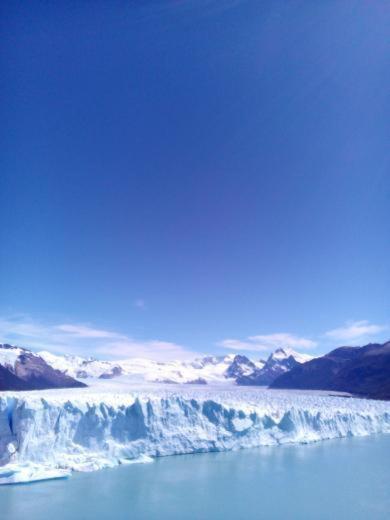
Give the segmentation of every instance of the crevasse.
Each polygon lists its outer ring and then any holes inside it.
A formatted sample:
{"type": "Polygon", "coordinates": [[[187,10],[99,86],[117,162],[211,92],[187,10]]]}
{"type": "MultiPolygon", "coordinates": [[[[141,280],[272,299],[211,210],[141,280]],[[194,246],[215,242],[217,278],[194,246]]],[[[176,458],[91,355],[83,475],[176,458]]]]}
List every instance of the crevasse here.
{"type": "Polygon", "coordinates": [[[179,454],[229,450],[285,443],[303,443],[348,436],[357,436],[390,432],[390,404],[385,402],[284,392],[258,391],[186,391],[180,392],[134,392],[115,395],[74,392],[69,395],[46,392],[41,394],[35,392],[2,396],[0,402],[0,483],[6,483],[67,475],[70,470],[88,471],[131,461],[144,461],[151,457],[179,454]]]}

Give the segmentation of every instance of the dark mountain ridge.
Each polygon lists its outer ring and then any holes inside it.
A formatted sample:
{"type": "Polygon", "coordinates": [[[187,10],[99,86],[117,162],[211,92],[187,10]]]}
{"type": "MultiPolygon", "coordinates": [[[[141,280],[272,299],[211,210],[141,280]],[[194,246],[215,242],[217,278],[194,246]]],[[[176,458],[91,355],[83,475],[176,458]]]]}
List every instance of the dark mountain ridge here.
{"type": "Polygon", "coordinates": [[[390,399],[390,341],[383,344],[375,343],[360,347],[340,347],[323,356],[304,363],[281,375],[271,384],[271,388],[300,389],[329,390],[345,392],[376,399],[390,399]]]}
{"type": "Polygon", "coordinates": [[[277,378],[282,374],[290,370],[306,360],[310,356],[304,356],[289,349],[278,348],[277,350],[270,355],[261,368],[256,368],[255,365],[251,373],[247,374],[239,374],[236,381],[238,385],[249,386],[268,386],[277,378]]]}
{"type": "Polygon", "coordinates": [[[56,370],[46,363],[42,357],[33,353],[29,350],[7,344],[0,344],[0,349],[14,354],[15,359],[13,363],[8,361],[0,365],[0,391],[15,390],[35,390],[57,388],[68,388],[83,387],[88,386],[83,383],[74,379],[58,370],[56,370]]]}

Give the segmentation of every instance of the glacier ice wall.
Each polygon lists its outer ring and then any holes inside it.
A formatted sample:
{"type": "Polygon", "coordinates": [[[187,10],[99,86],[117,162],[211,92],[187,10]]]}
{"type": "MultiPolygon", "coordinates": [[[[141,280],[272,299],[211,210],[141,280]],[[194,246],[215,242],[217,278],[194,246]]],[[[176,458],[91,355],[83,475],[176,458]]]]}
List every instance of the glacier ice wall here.
{"type": "Polygon", "coordinates": [[[377,433],[390,433],[390,403],[383,402],[287,392],[259,391],[192,391],[156,393],[90,394],[78,390],[64,394],[45,392],[17,393],[0,397],[0,465],[3,472],[31,464],[51,470],[57,469],[91,470],[142,458],[177,454],[229,450],[285,443],[308,442],[339,437],[367,435],[377,433]]]}

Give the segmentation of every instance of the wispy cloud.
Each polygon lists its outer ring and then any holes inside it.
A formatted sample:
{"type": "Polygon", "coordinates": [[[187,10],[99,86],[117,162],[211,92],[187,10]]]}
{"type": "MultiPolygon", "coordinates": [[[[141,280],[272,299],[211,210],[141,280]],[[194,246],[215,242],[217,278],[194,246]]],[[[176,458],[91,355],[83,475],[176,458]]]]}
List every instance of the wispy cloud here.
{"type": "Polygon", "coordinates": [[[238,339],[227,338],[227,339],[222,340],[217,343],[217,346],[230,349],[233,350],[239,351],[240,350],[253,350],[253,348],[254,344],[247,341],[238,340],[238,339]]]}
{"type": "Polygon", "coordinates": [[[127,338],[102,345],[96,351],[103,356],[108,355],[120,359],[135,357],[149,358],[163,361],[177,359],[194,359],[194,353],[186,350],[182,347],[174,343],[158,340],[142,341],[138,341],[127,338]]]}
{"type": "Polygon", "coordinates": [[[56,330],[69,334],[71,336],[78,338],[114,338],[118,337],[118,333],[108,331],[100,329],[96,329],[89,326],[68,324],[64,324],[52,327],[56,330]]]}
{"type": "Polygon", "coordinates": [[[36,350],[47,350],[62,353],[78,354],[84,356],[97,356],[113,358],[142,357],[158,360],[186,359],[194,357],[194,353],[182,346],[175,343],[157,339],[145,340],[138,340],[119,332],[98,328],[90,324],[65,323],[59,324],[51,324],[35,320],[27,315],[16,315],[5,317],[0,317],[0,342],[8,342],[36,350]]]}
{"type": "Polygon", "coordinates": [[[300,337],[287,333],[275,333],[273,334],[249,336],[243,340],[233,339],[225,339],[219,342],[218,346],[229,349],[262,352],[272,350],[281,347],[304,349],[312,349],[316,347],[317,343],[311,339],[300,337]]]}
{"type": "Polygon", "coordinates": [[[371,324],[366,320],[362,320],[360,321],[350,321],[345,323],[344,326],[331,330],[325,333],[326,336],[335,340],[344,341],[354,341],[366,338],[375,336],[389,328],[384,325],[371,324]]]}
{"type": "Polygon", "coordinates": [[[144,310],[146,309],[146,302],[142,299],[138,299],[134,301],[134,306],[139,309],[144,310]]]}

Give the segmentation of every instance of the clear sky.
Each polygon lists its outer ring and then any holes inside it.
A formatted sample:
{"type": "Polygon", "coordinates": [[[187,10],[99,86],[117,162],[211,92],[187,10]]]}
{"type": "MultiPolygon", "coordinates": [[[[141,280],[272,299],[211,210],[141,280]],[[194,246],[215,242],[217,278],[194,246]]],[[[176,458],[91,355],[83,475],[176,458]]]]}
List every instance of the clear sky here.
{"type": "Polygon", "coordinates": [[[27,346],[106,356],[146,355],[162,359],[199,353],[248,352],[255,357],[276,346],[285,345],[315,353],[343,344],[356,344],[390,337],[390,156],[389,151],[390,119],[389,4],[385,1],[180,0],[147,1],[1,2],[1,172],[0,191],[1,245],[0,332],[3,339],[27,346]]]}

